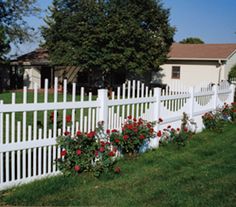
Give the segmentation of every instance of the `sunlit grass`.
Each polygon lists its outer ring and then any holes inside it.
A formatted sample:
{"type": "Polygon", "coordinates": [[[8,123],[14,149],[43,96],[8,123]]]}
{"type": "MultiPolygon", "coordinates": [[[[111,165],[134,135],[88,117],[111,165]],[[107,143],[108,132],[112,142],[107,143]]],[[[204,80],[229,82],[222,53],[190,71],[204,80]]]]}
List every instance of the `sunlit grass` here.
{"type": "Polygon", "coordinates": [[[222,134],[218,134],[206,131],[196,135],[189,142],[186,147],[178,149],[175,145],[169,145],[130,159],[122,159],[118,163],[122,170],[120,175],[105,175],[97,179],[88,174],[81,175],[77,177],[67,177],[59,176],[39,181],[3,192],[1,193],[0,200],[2,205],[55,206],[182,206],[225,206],[235,206],[236,200],[236,138],[236,125],[228,125],[222,134]]]}

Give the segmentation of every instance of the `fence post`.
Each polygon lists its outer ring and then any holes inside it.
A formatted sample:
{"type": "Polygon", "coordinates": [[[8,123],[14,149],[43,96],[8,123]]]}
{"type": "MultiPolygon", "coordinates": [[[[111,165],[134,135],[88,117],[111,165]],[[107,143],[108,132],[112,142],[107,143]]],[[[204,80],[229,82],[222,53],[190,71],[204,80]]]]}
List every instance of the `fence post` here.
{"type": "MultiPolygon", "coordinates": [[[[155,102],[153,104],[153,120],[151,121],[155,121],[158,122],[158,121],[160,117],[160,106],[161,100],[160,102],[161,92],[161,88],[154,88],[154,93],[153,97],[155,98],[155,102]]],[[[151,140],[149,146],[151,148],[157,148],[159,145],[159,139],[160,138],[156,137],[152,139],[151,140]]],[[[157,123],[154,128],[154,131],[158,132],[157,131],[159,130],[159,126],[157,123]]]]}
{"type": "Polygon", "coordinates": [[[230,86],[231,91],[230,98],[230,103],[233,103],[234,102],[235,90],[235,86],[236,85],[232,84],[230,86]]]}
{"type": "Polygon", "coordinates": [[[218,100],[217,102],[218,96],[218,86],[216,85],[215,84],[212,88],[214,93],[213,98],[213,109],[216,110],[217,108],[218,100]]]}
{"type": "Polygon", "coordinates": [[[107,93],[108,95],[108,90],[106,89],[99,89],[98,92],[98,96],[97,100],[100,101],[99,107],[98,120],[99,121],[104,121],[104,129],[106,132],[106,130],[108,126],[108,106],[107,104],[108,100],[107,93]]]}
{"type": "Polygon", "coordinates": [[[194,94],[195,88],[194,87],[190,87],[189,91],[190,95],[190,100],[189,104],[190,102],[189,109],[189,118],[192,119],[194,115],[194,94]]]}

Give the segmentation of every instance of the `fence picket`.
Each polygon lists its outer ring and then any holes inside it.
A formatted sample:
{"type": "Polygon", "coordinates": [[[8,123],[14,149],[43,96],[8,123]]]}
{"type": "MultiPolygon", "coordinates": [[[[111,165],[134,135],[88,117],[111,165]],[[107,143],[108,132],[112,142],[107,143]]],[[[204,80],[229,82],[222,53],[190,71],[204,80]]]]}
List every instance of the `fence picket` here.
{"type": "MultiPolygon", "coordinates": [[[[15,138],[15,112],[12,112],[11,115],[11,142],[15,142],[16,141],[15,138]]],[[[12,104],[15,105],[16,99],[15,93],[12,93],[12,104]]]]}
{"type": "MultiPolygon", "coordinates": [[[[71,134],[74,135],[75,135],[75,132],[77,129],[77,127],[75,131],[75,114],[76,111],[74,107],[72,110],[72,114],[71,117],[72,115],[71,126],[72,130],[71,128],[71,134]]],[[[74,82],[72,85],[72,102],[75,103],[76,99],[76,85],[74,82]]]]}
{"type": "MultiPolygon", "coordinates": [[[[26,139],[26,125],[27,119],[26,115],[28,115],[25,113],[28,113],[24,111],[23,113],[22,126],[22,137],[23,135],[22,140],[25,141],[26,139]]],[[[26,104],[27,102],[27,89],[26,85],[23,89],[23,104],[26,104]]]]}
{"type": "MultiPolygon", "coordinates": [[[[33,114],[33,139],[36,140],[37,138],[37,111],[34,111],[33,114]]],[[[37,84],[34,84],[34,104],[37,104],[38,94],[37,84]]]]}
{"type": "MultiPolygon", "coordinates": [[[[43,136],[45,140],[47,137],[47,112],[49,111],[45,110],[44,113],[43,117],[44,119],[43,132],[43,136]]],[[[44,103],[47,104],[48,100],[48,79],[45,79],[44,95],[44,103]]]]}

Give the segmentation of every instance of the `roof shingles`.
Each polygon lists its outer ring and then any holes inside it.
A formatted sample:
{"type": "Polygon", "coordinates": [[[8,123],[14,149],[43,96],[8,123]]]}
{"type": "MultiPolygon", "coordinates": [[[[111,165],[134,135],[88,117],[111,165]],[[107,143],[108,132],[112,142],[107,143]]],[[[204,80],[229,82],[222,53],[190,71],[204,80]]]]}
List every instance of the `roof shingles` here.
{"type": "Polygon", "coordinates": [[[236,52],[236,44],[186,44],[174,43],[171,47],[171,49],[168,55],[169,55],[169,59],[204,59],[209,60],[218,59],[225,60],[230,57],[230,55],[234,52],[236,52]]]}

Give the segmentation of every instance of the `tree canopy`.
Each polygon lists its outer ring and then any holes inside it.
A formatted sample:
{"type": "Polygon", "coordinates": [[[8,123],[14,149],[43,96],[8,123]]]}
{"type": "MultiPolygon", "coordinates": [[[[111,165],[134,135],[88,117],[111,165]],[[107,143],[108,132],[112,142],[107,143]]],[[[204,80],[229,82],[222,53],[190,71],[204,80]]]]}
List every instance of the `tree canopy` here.
{"type": "Polygon", "coordinates": [[[54,64],[79,66],[82,70],[97,71],[101,71],[105,74],[111,71],[117,71],[124,70],[131,73],[142,74],[149,71],[158,70],[159,66],[165,61],[166,56],[173,41],[173,37],[175,29],[169,25],[169,10],[164,8],[162,4],[159,0],[88,0],[54,0],[50,10],[50,14],[45,20],[47,26],[42,28],[42,33],[45,40],[45,47],[48,48],[50,57],[54,64]]]}
{"type": "Polygon", "coordinates": [[[180,41],[180,43],[187,44],[204,44],[204,41],[197,37],[190,37],[186,38],[180,41]]]}
{"type": "Polygon", "coordinates": [[[7,53],[10,49],[10,42],[15,44],[24,42],[25,41],[30,40],[31,36],[32,27],[30,27],[24,18],[32,15],[36,15],[39,11],[39,9],[36,5],[36,0],[19,0],[21,1],[13,0],[0,0],[0,57],[4,57],[2,56],[7,53]]]}

